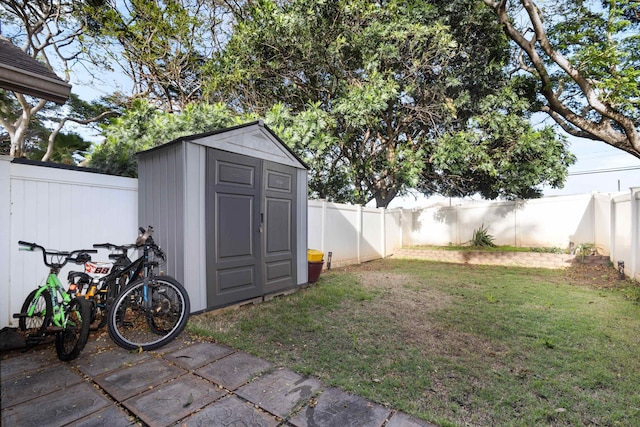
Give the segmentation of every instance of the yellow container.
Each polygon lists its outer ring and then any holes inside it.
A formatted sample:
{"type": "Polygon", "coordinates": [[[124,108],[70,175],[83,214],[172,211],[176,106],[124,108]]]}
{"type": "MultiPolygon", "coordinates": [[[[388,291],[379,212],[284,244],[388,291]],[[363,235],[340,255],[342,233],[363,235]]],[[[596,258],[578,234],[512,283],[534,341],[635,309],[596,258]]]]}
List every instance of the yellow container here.
{"type": "Polygon", "coordinates": [[[308,249],[308,262],[322,262],[323,260],[323,252],[316,250],[312,249],[308,249]]]}

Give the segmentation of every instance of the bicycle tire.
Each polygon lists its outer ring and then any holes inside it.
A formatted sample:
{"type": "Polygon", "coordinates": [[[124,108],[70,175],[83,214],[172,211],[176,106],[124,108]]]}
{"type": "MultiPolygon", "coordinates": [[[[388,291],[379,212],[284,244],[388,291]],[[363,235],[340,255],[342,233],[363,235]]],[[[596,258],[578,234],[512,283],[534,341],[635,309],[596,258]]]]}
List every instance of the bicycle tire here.
{"type": "Polygon", "coordinates": [[[88,340],[91,315],[91,309],[88,301],[83,298],[73,298],[65,309],[67,321],[66,327],[63,330],[56,333],[56,351],[59,359],[63,361],[69,361],[78,357],[88,340]]]}
{"type": "Polygon", "coordinates": [[[145,350],[154,350],[168,343],[178,336],[184,329],[187,323],[190,311],[190,303],[188,295],[183,286],[173,278],[166,275],[149,279],[139,279],[129,284],[117,297],[108,313],[109,321],[108,329],[110,337],[117,345],[128,350],[140,349],[145,350]],[[144,296],[145,286],[147,286],[147,295],[150,299],[146,309],[144,296]]]}
{"type": "Polygon", "coordinates": [[[33,316],[19,317],[19,329],[27,334],[25,336],[44,336],[52,318],[53,308],[50,292],[48,290],[44,290],[35,302],[36,294],[39,289],[35,289],[29,293],[22,306],[21,313],[27,313],[32,303],[37,304],[33,316]]]}

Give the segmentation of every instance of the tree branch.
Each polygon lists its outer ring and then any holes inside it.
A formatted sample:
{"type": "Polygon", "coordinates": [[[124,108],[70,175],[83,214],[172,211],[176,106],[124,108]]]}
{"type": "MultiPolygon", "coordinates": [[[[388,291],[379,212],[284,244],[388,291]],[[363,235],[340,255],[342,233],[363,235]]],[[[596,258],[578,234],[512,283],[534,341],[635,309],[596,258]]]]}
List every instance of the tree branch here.
{"type": "Polygon", "coordinates": [[[483,0],[485,4],[494,10],[508,37],[514,41],[528,56],[535,70],[535,74],[530,67],[526,66],[520,68],[536,76],[540,80],[541,86],[540,92],[548,102],[543,110],[548,114],[565,130],[570,134],[604,142],[640,158],[640,134],[633,120],[603,101],[598,94],[589,80],[565,57],[552,46],[545,31],[540,11],[533,1],[527,0],[520,0],[532,25],[535,37],[528,41],[523,34],[514,27],[507,13],[507,0],[496,1],[492,0],[483,0]],[[593,121],[580,114],[576,113],[560,99],[553,89],[554,85],[544,60],[539,53],[538,49],[558,66],[569,77],[575,82],[589,106],[606,120],[593,121]],[[617,125],[612,127],[612,122],[617,125]]]}

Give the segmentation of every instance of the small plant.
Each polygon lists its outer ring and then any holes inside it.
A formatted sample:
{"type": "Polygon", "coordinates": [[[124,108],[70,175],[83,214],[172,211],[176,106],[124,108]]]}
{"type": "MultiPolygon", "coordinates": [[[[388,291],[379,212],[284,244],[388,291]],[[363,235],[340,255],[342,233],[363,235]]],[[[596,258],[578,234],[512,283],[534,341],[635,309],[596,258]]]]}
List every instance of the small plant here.
{"type": "Polygon", "coordinates": [[[473,237],[471,241],[471,246],[478,247],[494,247],[496,246],[494,242],[494,237],[488,233],[488,228],[482,224],[478,229],[474,230],[473,237]]]}
{"type": "Polygon", "coordinates": [[[597,254],[597,248],[595,244],[589,243],[581,243],[575,247],[575,254],[580,256],[583,258],[586,256],[592,256],[597,254]]]}

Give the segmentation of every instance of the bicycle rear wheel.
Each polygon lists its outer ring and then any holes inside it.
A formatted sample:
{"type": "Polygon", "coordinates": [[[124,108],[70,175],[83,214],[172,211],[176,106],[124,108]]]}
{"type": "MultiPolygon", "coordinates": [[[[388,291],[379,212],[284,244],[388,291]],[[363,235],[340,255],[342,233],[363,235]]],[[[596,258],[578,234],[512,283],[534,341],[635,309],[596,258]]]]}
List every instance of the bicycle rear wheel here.
{"type": "Polygon", "coordinates": [[[56,351],[59,359],[63,361],[69,361],[77,358],[88,340],[91,315],[91,309],[88,301],[83,298],[73,298],[69,304],[65,309],[67,323],[65,327],[62,331],[56,333],[56,351]]]}
{"type": "Polygon", "coordinates": [[[114,342],[125,349],[132,350],[140,348],[144,350],[152,350],[160,347],[168,343],[181,333],[186,325],[190,311],[190,302],[187,292],[181,284],[169,276],[162,276],[149,279],[140,279],[132,283],[122,292],[117,296],[115,302],[108,312],[109,324],[109,333],[114,342]]]}
{"type": "Polygon", "coordinates": [[[24,314],[28,312],[33,305],[35,308],[32,316],[21,316],[19,319],[19,326],[20,330],[26,332],[26,337],[39,337],[44,336],[46,329],[50,323],[53,311],[50,293],[48,290],[44,290],[36,300],[37,289],[34,289],[26,298],[22,306],[21,313],[24,314]]]}

